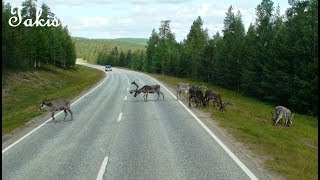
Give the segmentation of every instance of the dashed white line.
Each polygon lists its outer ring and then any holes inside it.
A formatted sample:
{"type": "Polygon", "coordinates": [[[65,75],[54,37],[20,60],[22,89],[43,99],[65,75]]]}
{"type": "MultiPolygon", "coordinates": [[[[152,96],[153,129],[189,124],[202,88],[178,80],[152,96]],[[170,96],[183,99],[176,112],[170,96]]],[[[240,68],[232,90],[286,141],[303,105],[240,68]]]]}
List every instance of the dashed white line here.
{"type": "Polygon", "coordinates": [[[118,118],[117,122],[120,122],[122,117],[122,113],[120,113],[118,118]]]}
{"type": "Polygon", "coordinates": [[[128,100],[127,99],[127,96],[125,96],[124,101],[128,100]]]}
{"type": "Polygon", "coordinates": [[[102,180],[103,179],[103,175],[105,172],[106,167],[108,162],[108,157],[106,156],[103,161],[98,174],[96,180],[102,180]]]}

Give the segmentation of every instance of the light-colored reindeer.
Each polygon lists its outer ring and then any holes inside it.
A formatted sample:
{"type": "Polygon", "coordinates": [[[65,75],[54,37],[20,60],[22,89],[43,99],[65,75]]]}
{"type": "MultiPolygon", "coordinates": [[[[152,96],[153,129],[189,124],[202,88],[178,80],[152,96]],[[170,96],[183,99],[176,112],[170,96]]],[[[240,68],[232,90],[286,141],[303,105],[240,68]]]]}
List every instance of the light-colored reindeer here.
{"type": "Polygon", "coordinates": [[[59,100],[50,102],[45,99],[40,103],[39,108],[39,110],[46,109],[52,112],[52,114],[51,116],[53,120],[53,124],[55,121],[54,115],[55,111],[59,111],[63,110],[65,113],[65,114],[64,121],[67,115],[67,111],[69,111],[71,115],[71,122],[73,118],[72,110],[71,112],[70,105],[70,101],[66,100],[59,100]]]}
{"type": "MultiPolygon", "coordinates": [[[[289,125],[292,124],[292,121],[294,114],[292,114],[290,110],[285,107],[281,106],[277,106],[276,109],[276,115],[274,116],[273,112],[271,112],[273,117],[273,121],[274,121],[273,125],[276,125],[279,121],[280,120],[283,118],[281,117],[285,117],[286,121],[285,123],[287,126],[291,126],[289,125]]],[[[282,121],[281,120],[281,125],[282,125],[282,121]]]]}
{"type": "MultiPolygon", "coordinates": [[[[189,93],[190,85],[187,83],[179,83],[178,82],[176,91],[177,93],[177,100],[181,100],[181,93],[183,92],[185,96],[189,93]]],[[[186,97],[184,97],[184,100],[187,101],[186,97]]]]}

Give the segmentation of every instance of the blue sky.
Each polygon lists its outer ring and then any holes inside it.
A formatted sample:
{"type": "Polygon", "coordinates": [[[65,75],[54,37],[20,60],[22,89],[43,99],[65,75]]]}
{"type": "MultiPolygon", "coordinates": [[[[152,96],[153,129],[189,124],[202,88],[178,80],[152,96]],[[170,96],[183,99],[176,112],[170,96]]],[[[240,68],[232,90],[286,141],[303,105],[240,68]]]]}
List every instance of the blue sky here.
{"type": "MultiPolygon", "coordinates": [[[[56,15],[62,21],[63,25],[68,25],[68,29],[72,36],[77,36],[91,38],[107,38],[107,39],[124,37],[141,38],[149,38],[153,29],[158,30],[161,20],[171,20],[170,27],[175,34],[177,41],[182,41],[187,35],[194,20],[200,15],[204,23],[203,27],[208,29],[208,32],[211,38],[218,30],[220,34],[223,27],[223,21],[230,4],[234,7],[235,14],[240,10],[243,22],[246,28],[249,26],[250,22],[254,23],[256,18],[255,11],[257,6],[263,0],[195,0],[191,1],[181,0],[131,0],[129,1],[109,0],[37,0],[38,8],[43,2],[47,4],[56,15]]],[[[289,8],[288,0],[273,1],[275,7],[279,4],[282,16],[286,9],[289,8]]],[[[5,0],[5,3],[9,2],[14,7],[19,7],[23,1],[13,0],[5,0]]]]}

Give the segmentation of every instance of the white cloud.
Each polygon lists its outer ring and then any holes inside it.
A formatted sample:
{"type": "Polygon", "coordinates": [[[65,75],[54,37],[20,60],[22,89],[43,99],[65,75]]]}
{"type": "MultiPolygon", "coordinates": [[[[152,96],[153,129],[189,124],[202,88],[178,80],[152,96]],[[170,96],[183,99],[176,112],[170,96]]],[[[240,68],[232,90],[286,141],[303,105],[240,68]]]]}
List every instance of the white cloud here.
{"type": "Polygon", "coordinates": [[[107,25],[109,21],[106,17],[87,17],[89,18],[85,18],[79,19],[79,25],[78,25],[80,28],[85,27],[98,27],[107,25]]]}
{"type": "MultiPolygon", "coordinates": [[[[48,1],[44,0],[38,0],[38,4],[46,2],[58,18],[62,20],[63,25],[68,25],[69,30],[73,36],[81,36],[93,38],[139,37],[149,38],[153,29],[158,30],[161,20],[171,20],[170,27],[175,34],[177,41],[182,41],[187,35],[194,20],[200,15],[204,23],[202,28],[207,28],[211,38],[217,31],[221,32],[223,28],[223,21],[230,4],[234,7],[233,11],[235,14],[240,10],[243,22],[246,28],[249,26],[250,22],[254,23],[256,18],[255,11],[256,7],[262,0],[245,0],[241,1],[225,0],[214,1],[210,0],[186,1],[182,0],[131,0],[127,1],[109,0],[52,0],[48,1]]],[[[280,5],[282,12],[289,6],[284,7],[282,0],[280,5]]],[[[17,3],[17,0],[8,0],[9,3],[13,2],[17,3]]],[[[279,2],[275,2],[274,4],[275,8],[279,2]]]]}

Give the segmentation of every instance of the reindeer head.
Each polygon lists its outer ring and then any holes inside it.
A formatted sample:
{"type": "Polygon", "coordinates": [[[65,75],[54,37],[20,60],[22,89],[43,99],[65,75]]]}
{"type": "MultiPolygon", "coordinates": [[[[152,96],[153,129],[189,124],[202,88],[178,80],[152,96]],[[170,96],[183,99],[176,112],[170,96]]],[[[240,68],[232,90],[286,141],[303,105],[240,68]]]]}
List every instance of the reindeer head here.
{"type": "Polygon", "coordinates": [[[47,107],[48,102],[49,103],[47,99],[47,95],[42,101],[39,106],[39,110],[41,110],[47,107]]]}
{"type": "Polygon", "coordinates": [[[130,94],[134,92],[135,92],[134,97],[135,97],[139,94],[137,90],[138,90],[139,86],[137,85],[135,81],[134,81],[130,83],[136,86],[136,90],[132,91],[131,89],[130,94]]]}
{"type": "Polygon", "coordinates": [[[292,120],[295,114],[292,114],[290,118],[289,119],[287,126],[290,126],[292,124],[292,120]]]}
{"type": "Polygon", "coordinates": [[[45,107],[46,101],[45,99],[43,100],[42,101],[39,105],[39,110],[41,110],[45,107]]]}
{"type": "Polygon", "coordinates": [[[271,110],[273,124],[275,124],[276,120],[276,117],[272,111],[271,110]]]}

